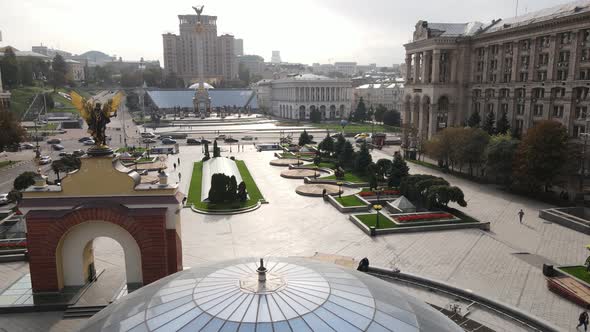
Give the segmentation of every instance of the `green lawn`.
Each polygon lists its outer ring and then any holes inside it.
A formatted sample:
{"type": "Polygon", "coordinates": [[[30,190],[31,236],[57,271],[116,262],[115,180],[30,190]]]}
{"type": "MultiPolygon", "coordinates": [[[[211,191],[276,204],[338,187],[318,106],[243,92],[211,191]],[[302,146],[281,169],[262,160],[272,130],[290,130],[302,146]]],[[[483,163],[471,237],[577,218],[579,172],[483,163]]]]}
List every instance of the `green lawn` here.
{"type": "MultiPolygon", "coordinates": [[[[377,214],[364,214],[360,215],[356,215],[357,218],[368,227],[375,226],[376,226],[377,216],[377,214]]],[[[379,225],[378,229],[381,229],[396,228],[399,226],[392,222],[388,219],[381,215],[379,217],[379,225]]]]}
{"type": "Polygon", "coordinates": [[[14,161],[8,160],[6,161],[0,161],[0,169],[4,167],[8,166],[14,163],[14,161]]]}
{"type": "Polygon", "coordinates": [[[10,108],[16,115],[20,116],[26,111],[34,97],[34,95],[45,90],[39,87],[26,87],[22,88],[14,89],[10,90],[11,94],[11,104],[10,108]]]}
{"type": "Polygon", "coordinates": [[[149,158],[147,157],[143,157],[136,161],[139,163],[147,163],[155,161],[153,157],[149,158]]]}
{"type": "Polygon", "coordinates": [[[121,147],[115,150],[117,151],[114,151],[118,153],[129,152],[137,152],[142,153],[146,151],[147,150],[143,147],[136,147],[134,151],[132,148],[133,147],[121,147]]]}
{"type": "Polygon", "coordinates": [[[187,200],[188,204],[192,204],[197,208],[203,210],[220,210],[235,209],[253,206],[260,200],[264,198],[261,193],[244,162],[240,160],[236,160],[236,163],[241,176],[247,188],[249,199],[244,202],[235,202],[219,204],[214,204],[201,202],[202,178],[202,172],[203,162],[198,162],[194,163],[194,166],[187,200]]]}
{"type": "MultiPolygon", "coordinates": [[[[364,175],[358,175],[354,173],[350,172],[345,172],[344,177],[343,179],[338,179],[345,182],[357,183],[368,182],[368,178],[364,175]]],[[[337,180],[335,175],[333,175],[326,177],[322,177],[322,179],[333,180],[337,180]]]]}
{"type": "Polygon", "coordinates": [[[318,166],[320,168],[327,168],[334,169],[336,167],[335,163],[331,162],[320,162],[318,166]]]}
{"type": "Polygon", "coordinates": [[[559,268],[563,271],[573,276],[590,284],[590,272],[587,271],[585,266],[574,266],[572,267],[565,267],[559,268]]]}
{"type": "MultiPolygon", "coordinates": [[[[374,127],[370,124],[362,124],[352,123],[347,125],[344,129],[344,133],[359,133],[363,132],[367,133],[376,132],[401,132],[401,128],[397,127],[390,126],[384,125],[374,125],[374,127]]],[[[342,132],[342,127],[337,123],[320,123],[318,124],[314,123],[309,124],[309,125],[317,128],[326,129],[336,132],[342,132]]]]}
{"type": "Polygon", "coordinates": [[[357,197],[354,195],[347,195],[349,196],[335,197],[335,198],[339,203],[345,207],[358,206],[365,206],[366,204],[357,197]]]}

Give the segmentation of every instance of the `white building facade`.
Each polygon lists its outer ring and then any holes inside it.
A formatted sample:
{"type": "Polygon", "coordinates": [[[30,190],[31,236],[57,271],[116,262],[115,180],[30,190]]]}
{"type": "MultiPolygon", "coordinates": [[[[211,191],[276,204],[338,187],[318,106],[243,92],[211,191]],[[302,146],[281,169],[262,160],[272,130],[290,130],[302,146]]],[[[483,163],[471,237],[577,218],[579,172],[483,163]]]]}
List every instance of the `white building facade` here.
{"type": "Polygon", "coordinates": [[[272,81],[270,85],[271,110],[272,114],[278,117],[290,119],[306,120],[310,119],[310,113],[315,110],[319,111],[323,120],[340,120],[348,117],[351,111],[353,94],[352,84],[350,79],[332,79],[327,77],[310,74],[302,74],[272,81]]]}
{"type": "Polygon", "coordinates": [[[356,106],[362,97],[367,108],[371,108],[376,109],[381,104],[389,110],[395,110],[402,112],[404,91],[404,84],[400,83],[385,83],[383,84],[364,84],[354,89],[353,108],[356,108],[356,106]]]}

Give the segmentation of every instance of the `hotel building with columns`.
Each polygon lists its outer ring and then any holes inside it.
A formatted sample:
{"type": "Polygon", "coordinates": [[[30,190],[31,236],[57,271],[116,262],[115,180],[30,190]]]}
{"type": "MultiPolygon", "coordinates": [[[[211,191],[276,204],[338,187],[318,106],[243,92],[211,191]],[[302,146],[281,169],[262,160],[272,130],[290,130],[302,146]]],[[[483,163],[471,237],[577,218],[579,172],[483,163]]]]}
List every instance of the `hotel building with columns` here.
{"type": "Polygon", "coordinates": [[[269,92],[271,112],[275,116],[291,119],[306,120],[310,119],[310,113],[314,110],[320,111],[323,120],[338,120],[348,118],[351,111],[353,94],[351,79],[334,79],[323,76],[311,74],[298,74],[287,78],[270,81],[265,84],[269,92]]]}
{"type": "Polygon", "coordinates": [[[506,112],[512,129],[521,134],[541,120],[554,120],[562,123],[567,129],[570,136],[575,137],[587,131],[590,79],[590,1],[584,0],[553,7],[511,18],[494,20],[489,23],[474,22],[466,23],[434,23],[419,21],[416,25],[412,42],[405,44],[407,76],[405,88],[403,122],[416,128],[420,137],[429,138],[445,127],[465,125],[470,115],[478,111],[483,121],[491,111],[497,120],[506,112]]]}

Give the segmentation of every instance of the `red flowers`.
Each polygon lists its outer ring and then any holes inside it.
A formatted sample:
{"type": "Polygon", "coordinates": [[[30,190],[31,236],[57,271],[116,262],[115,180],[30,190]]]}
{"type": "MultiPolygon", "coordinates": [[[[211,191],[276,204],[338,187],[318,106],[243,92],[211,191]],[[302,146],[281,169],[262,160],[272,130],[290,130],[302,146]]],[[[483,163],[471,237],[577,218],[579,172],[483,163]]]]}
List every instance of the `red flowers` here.
{"type": "Polygon", "coordinates": [[[402,216],[396,217],[397,220],[401,222],[412,221],[420,221],[431,220],[444,219],[455,218],[455,216],[451,214],[447,213],[429,213],[425,214],[419,214],[402,216]]]}
{"type": "Polygon", "coordinates": [[[22,242],[0,242],[0,248],[26,248],[27,246],[26,240],[22,242]]]}
{"type": "MultiPolygon", "coordinates": [[[[397,190],[383,190],[380,195],[382,196],[395,195],[399,195],[399,191],[397,190]]],[[[363,191],[358,194],[362,197],[377,196],[377,193],[372,191],[363,191]]]]}

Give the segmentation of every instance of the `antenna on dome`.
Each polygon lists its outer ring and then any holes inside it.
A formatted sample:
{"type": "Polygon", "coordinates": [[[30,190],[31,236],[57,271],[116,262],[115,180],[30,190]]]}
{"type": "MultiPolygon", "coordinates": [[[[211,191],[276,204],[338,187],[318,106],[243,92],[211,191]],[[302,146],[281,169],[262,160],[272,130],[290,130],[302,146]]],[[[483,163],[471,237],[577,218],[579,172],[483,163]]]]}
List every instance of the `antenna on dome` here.
{"type": "Polygon", "coordinates": [[[263,258],[260,258],[260,265],[257,269],[256,271],[258,272],[258,280],[261,284],[262,283],[266,282],[266,274],[267,270],[264,266],[263,258]]]}

